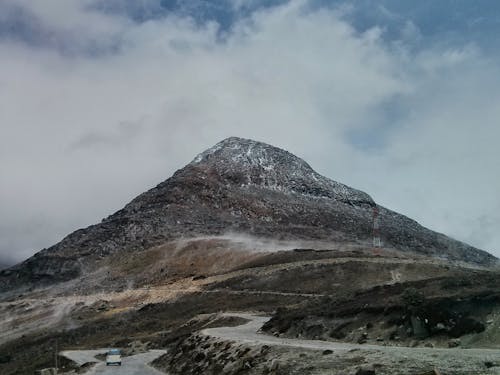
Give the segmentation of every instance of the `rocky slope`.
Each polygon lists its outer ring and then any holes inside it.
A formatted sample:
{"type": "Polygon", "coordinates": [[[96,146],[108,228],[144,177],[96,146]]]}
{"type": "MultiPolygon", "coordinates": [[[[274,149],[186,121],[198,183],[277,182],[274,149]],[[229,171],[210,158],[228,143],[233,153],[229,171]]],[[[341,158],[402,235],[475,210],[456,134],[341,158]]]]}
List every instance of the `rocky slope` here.
{"type": "MultiPolygon", "coordinates": [[[[372,232],[372,212],[376,204],[369,195],[319,175],[306,162],[284,150],[263,143],[237,138],[228,138],[196,157],[190,164],[179,170],[170,178],[134,199],[122,209],[95,225],[74,232],[52,247],[41,251],[22,263],[0,273],[0,292],[22,286],[35,285],[73,279],[88,271],[94,270],[110,255],[141,251],[162,244],[173,239],[230,233],[243,233],[261,237],[296,240],[301,239],[361,244],[370,247],[372,232]]],[[[410,219],[380,206],[380,233],[384,246],[457,261],[462,261],[486,266],[496,263],[496,258],[487,253],[427,229],[410,219]]]]}

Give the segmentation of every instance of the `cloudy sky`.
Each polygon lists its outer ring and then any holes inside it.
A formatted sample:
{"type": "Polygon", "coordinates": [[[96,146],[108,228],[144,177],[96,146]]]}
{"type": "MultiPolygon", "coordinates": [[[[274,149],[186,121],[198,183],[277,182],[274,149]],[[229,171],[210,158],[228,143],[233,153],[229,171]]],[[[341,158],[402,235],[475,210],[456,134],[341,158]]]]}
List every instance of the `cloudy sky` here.
{"type": "Polygon", "coordinates": [[[384,0],[376,1],[265,0],[0,0],[0,255],[14,263],[54,243],[73,230],[95,223],[123,206],[135,196],[162,181],[204,149],[229,136],[252,138],[280,146],[306,159],[321,174],[368,192],[379,203],[414,218],[424,225],[500,255],[500,49],[500,2],[493,0],[384,0]]]}

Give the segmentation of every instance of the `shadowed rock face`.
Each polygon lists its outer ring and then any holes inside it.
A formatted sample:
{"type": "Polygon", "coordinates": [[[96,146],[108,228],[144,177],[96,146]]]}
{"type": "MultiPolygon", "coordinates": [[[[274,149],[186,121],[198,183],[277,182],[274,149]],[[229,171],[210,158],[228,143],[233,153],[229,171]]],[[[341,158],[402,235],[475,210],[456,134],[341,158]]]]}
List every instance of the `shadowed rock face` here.
{"type": "MultiPolygon", "coordinates": [[[[120,252],[139,251],[177,238],[230,233],[243,233],[279,239],[329,240],[349,243],[370,244],[372,232],[372,213],[376,204],[369,195],[319,175],[306,162],[286,151],[263,143],[237,138],[228,138],[196,157],[190,164],[179,170],[170,178],[134,199],[121,210],[105,219],[100,223],[74,232],[52,247],[41,251],[22,263],[0,273],[0,291],[26,284],[52,282],[71,279],[78,276],[82,271],[91,270],[104,258],[120,252]]],[[[383,243],[387,246],[432,256],[486,265],[495,263],[497,259],[487,253],[424,228],[414,221],[380,206],[380,232],[383,243]]]]}

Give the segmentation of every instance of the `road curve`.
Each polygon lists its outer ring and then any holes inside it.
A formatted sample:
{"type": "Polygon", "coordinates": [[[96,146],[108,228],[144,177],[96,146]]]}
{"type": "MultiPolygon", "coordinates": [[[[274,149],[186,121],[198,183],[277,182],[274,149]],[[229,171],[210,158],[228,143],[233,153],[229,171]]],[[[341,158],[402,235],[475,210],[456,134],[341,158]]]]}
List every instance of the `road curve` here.
{"type": "Polygon", "coordinates": [[[404,347],[348,343],[317,340],[310,340],[282,338],[264,334],[259,332],[262,327],[271,317],[268,317],[245,313],[225,313],[224,316],[231,317],[239,317],[249,321],[245,324],[233,327],[221,327],[204,329],[200,332],[205,335],[220,339],[227,340],[256,345],[270,345],[317,350],[347,351],[355,349],[360,350],[371,350],[394,353],[408,354],[409,352],[423,354],[444,353],[448,355],[489,356],[500,357],[500,349],[481,349],[445,348],[404,347]]]}
{"type": "Polygon", "coordinates": [[[165,374],[147,365],[156,358],[166,353],[166,351],[160,350],[154,350],[128,357],[122,357],[122,366],[108,366],[102,361],[95,358],[96,355],[107,352],[107,349],[99,349],[95,350],[80,350],[64,351],[59,354],[81,365],[90,362],[94,362],[98,363],[88,372],[86,374],[92,375],[96,374],[105,375],[111,375],[115,374],[124,375],[163,375],[165,374]]]}

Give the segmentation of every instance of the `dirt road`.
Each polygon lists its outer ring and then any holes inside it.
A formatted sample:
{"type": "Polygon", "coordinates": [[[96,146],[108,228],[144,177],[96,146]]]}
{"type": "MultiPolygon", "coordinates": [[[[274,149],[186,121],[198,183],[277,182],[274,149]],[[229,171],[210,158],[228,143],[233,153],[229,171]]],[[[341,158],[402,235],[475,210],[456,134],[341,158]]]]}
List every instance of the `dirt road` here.
{"type": "Polygon", "coordinates": [[[500,349],[472,349],[452,348],[454,349],[416,347],[416,348],[335,342],[316,340],[305,340],[276,337],[260,333],[259,331],[263,325],[270,318],[246,313],[226,313],[225,316],[234,316],[250,320],[246,324],[234,327],[209,328],[202,331],[202,334],[215,338],[253,345],[269,345],[322,351],[329,350],[342,357],[343,353],[361,353],[375,363],[385,363],[389,369],[392,365],[397,371],[398,366],[404,366],[408,369],[437,368],[449,370],[453,369],[455,374],[500,374],[500,349]],[[484,363],[494,363],[494,368],[486,368],[484,363]]]}
{"type": "Polygon", "coordinates": [[[85,374],[92,375],[96,374],[109,375],[115,374],[124,375],[159,375],[163,373],[147,365],[156,358],[164,354],[166,351],[158,350],[152,350],[148,352],[127,357],[122,357],[122,366],[108,366],[103,362],[94,357],[98,354],[105,353],[108,349],[99,349],[97,350],[89,350],[67,351],[59,353],[63,356],[72,360],[80,365],[90,362],[98,362],[89,372],[85,374]]]}
{"type": "Polygon", "coordinates": [[[431,353],[441,352],[451,354],[455,352],[483,355],[490,354],[500,358],[500,349],[467,349],[427,348],[419,347],[413,348],[394,346],[389,346],[365,344],[358,344],[339,342],[316,340],[309,340],[282,338],[260,333],[258,332],[262,327],[270,318],[246,313],[225,313],[224,316],[231,317],[239,317],[250,321],[246,324],[234,327],[225,327],[209,328],[202,331],[203,334],[217,338],[236,341],[240,342],[302,348],[306,349],[323,350],[346,351],[355,349],[389,351],[409,351],[407,350],[431,353]]]}

